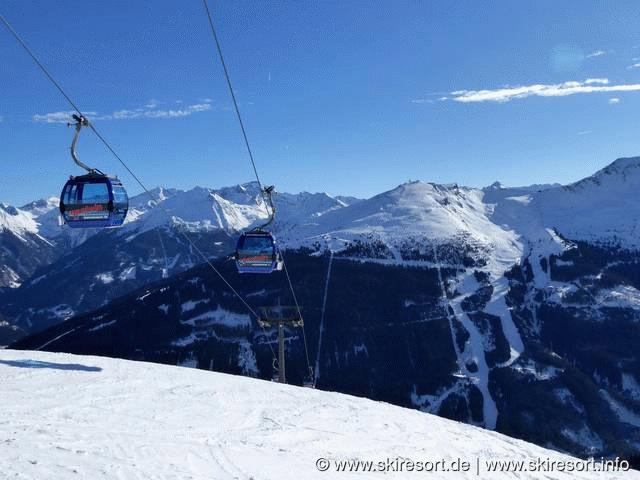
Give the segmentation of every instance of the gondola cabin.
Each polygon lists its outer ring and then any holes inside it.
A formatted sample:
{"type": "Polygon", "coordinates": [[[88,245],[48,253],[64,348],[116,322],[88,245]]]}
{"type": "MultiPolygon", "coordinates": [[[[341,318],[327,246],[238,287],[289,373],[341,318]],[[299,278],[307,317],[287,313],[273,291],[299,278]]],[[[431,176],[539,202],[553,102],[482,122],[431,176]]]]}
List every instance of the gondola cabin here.
{"type": "Polygon", "coordinates": [[[282,263],[278,252],[276,246],[274,237],[268,232],[262,231],[255,231],[242,234],[238,241],[235,256],[237,268],[239,273],[272,273],[274,270],[282,270],[282,263]]]}
{"type": "Polygon", "coordinates": [[[125,189],[119,179],[99,173],[90,173],[82,176],[70,177],[63,188],[60,199],[60,211],[65,223],[71,228],[103,228],[116,227],[123,224],[128,210],[128,197],[125,189]]]}

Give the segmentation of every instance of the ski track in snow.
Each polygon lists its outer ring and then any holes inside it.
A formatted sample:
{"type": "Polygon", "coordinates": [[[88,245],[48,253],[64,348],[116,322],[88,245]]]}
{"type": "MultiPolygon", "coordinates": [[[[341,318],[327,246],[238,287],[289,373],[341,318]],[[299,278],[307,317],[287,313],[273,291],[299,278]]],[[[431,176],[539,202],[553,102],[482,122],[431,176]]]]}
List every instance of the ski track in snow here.
{"type": "Polygon", "coordinates": [[[330,279],[331,269],[333,261],[334,255],[333,251],[331,251],[327,270],[327,274],[324,291],[319,331],[317,354],[314,377],[316,383],[318,381],[320,374],[320,361],[323,332],[324,332],[324,321],[325,315],[328,290],[330,279]]]}
{"type": "Polygon", "coordinates": [[[505,297],[509,289],[508,279],[502,277],[496,282],[491,283],[494,289],[492,296],[484,310],[485,312],[500,318],[502,330],[510,347],[511,354],[508,360],[498,366],[506,366],[510,365],[517,360],[524,350],[524,344],[517,328],[511,316],[510,309],[507,307],[505,297]]]}
{"type": "Polygon", "coordinates": [[[576,459],[504,435],[408,409],[339,394],[187,368],[105,358],[29,351],[0,350],[0,394],[4,412],[0,420],[0,477],[5,478],[63,480],[71,478],[94,479],[265,479],[389,478],[490,479],[625,479],[640,478],[640,473],[546,472],[488,472],[485,462],[493,460],[572,461],[576,459]],[[468,472],[438,471],[336,472],[336,461],[358,460],[384,463],[398,459],[417,462],[445,462],[448,466],[459,459],[470,463],[468,472]],[[319,471],[316,465],[320,457],[329,460],[329,471],[319,471]]]}
{"type": "Polygon", "coordinates": [[[465,365],[463,372],[466,376],[472,379],[481,392],[483,397],[483,414],[485,427],[492,430],[496,427],[498,413],[496,405],[489,391],[489,375],[490,369],[486,363],[483,336],[461,307],[462,295],[448,302],[454,312],[454,317],[457,318],[468,332],[470,336],[461,355],[459,363],[465,365]],[[466,367],[467,362],[474,362],[477,367],[477,372],[471,373],[466,367]]]}
{"type": "MultiPolygon", "coordinates": [[[[453,314],[448,313],[447,317],[449,322],[453,345],[459,370],[463,376],[472,381],[478,388],[482,394],[483,400],[483,416],[485,428],[495,429],[498,414],[497,407],[489,391],[489,375],[490,369],[486,363],[483,336],[461,307],[461,302],[466,296],[466,292],[451,300],[447,299],[446,289],[440,267],[437,267],[437,273],[442,295],[441,299],[447,306],[453,310],[453,314]],[[470,336],[466,343],[463,351],[461,351],[456,340],[455,329],[453,323],[454,318],[459,320],[470,336]],[[466,366],[472,362],[477,366],[477,372],[470,372],[466,366]]],[[[428,409],[436,414],[441,403],[452,391],[457,389],[457,384],[445,393],[436,401],[428,409]]],[[[436,247],[433,251],[436,264],[439,263],[436,247]]],[[[459,277],[460,285],[466,285],[465,279],[459,277]]],[[[465,273],[466,277],[470,278],[473,274],[465,273]]]]}

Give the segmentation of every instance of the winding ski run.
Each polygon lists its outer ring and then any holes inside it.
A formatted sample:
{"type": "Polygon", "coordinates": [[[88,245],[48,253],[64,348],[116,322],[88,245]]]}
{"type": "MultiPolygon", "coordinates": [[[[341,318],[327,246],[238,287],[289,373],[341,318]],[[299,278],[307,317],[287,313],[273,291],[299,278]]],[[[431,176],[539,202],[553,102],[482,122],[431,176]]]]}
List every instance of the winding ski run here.
{"type": "MultiPolygon", "coordinates": [[[[463,383],[472,383],[481,391],[483,400],[483,409],[484,427],[492,430],[496,427],[498,411],[489,389],[489,376],[491,368],[487,365],[485,356],[486,348],[491,342],[486,338],[462,308],[461,303],[468,295],[473,293],[477,284],[473,277],[473,271],[467,270],[455,279],[459,288],[468,290],[461,293],[452,299],[447,299],[447,289],[441,271],[441,267],[438,263],[437,250],[434,246],[434,255],[439,282],[442,294],[441,301],[447,310],[453,345],[459,370],[459,380],[453,387],[442,393],[434,400],[430,402],[426,410],[436,414],[442,402],[451,392],[460,390],[463,383]],[[458,320],[462,326],[469,334],[469,338],[462,349],[458,346],[454,319],[458,320]],[[468,370],[470,365],[474,365],[473,371],[468,370]]],[[[508,280],[503,277],[492,283],[493,291],[491,298],[483,310],[500,318],[502,330],[509,344],[511,358],[499,366],[509,365],[515,361],[524,350],[524,345],[505,302],[505,296],[508,290],[508,280]]]]}

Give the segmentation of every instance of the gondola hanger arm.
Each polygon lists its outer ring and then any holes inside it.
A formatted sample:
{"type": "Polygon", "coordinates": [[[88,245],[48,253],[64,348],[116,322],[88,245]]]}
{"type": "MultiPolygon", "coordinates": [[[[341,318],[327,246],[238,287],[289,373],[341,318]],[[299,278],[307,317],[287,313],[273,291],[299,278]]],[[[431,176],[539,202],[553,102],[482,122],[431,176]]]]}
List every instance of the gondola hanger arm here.
{"type": "MultiPolygon", "coordinates": [[[[276,212],[275,206],[273,202],[272,195],[275,191],[275,186],[269,186],[261,189],[262,196],[265,201],[265,208],[267,205],[267,200],[271,211],[268,221],[264,224],[253,230],[259,231],[263,231],[267,227],[274,222],[275,218],[276,212]]],[[[267,213],[269,213],[269,209],[267,207],[267,213]]]]}
{"type": "MultiPolygon", "coordinates": [[[[74,121],[76,119],[75,127],[76,131],[71,145],[71,155],[75,163],[82,168],[86,170],[90,173],[96,173],[96,170],[89,167],[78,159],[76,151],[76,146],[82,126],[89,127],[90,125],[87,119],[83,116],[73,114],[74,121]]],[[[71,123],[66,124],[68,127],[74,125],[71,123]]]]}

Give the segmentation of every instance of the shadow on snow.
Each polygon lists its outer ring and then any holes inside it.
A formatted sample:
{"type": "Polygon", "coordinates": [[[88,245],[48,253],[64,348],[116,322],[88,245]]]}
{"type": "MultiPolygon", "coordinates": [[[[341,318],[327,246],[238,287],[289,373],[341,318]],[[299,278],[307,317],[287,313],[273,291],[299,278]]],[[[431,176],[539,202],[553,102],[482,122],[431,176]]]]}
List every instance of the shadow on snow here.
{"type": "Polygon", "coordinates": [[[69,364],[48,362],[33,360],[0,360],[0,364],[3,364],[14,367],[27,368],[46,368],[62,370],[72,370],[79,371],[98,372],[103,370],[99,367],[89,366],[78,364],[69,364]]]}

